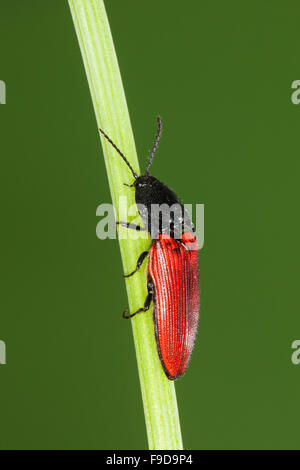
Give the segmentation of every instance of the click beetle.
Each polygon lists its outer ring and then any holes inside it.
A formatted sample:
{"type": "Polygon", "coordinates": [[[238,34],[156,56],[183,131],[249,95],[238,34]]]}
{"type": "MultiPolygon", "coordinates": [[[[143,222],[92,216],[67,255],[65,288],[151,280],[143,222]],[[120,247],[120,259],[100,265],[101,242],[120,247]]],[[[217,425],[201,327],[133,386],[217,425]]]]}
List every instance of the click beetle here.
{"type": "Polygon", "coordinates": [[[182,376],[187,369],[194,346],[198,325],[200,309],[200,295],[198,265],[198,247],[193,224],[180,201],[172,190],[149,173],[160,139],[162,131],[161,117],[157,117],[158,128],[156,137],[149,157],[145,174],[138,176],[125,156],[103,130],[99,129],[102,134],[115,149],[128,166],[134,178],[134,183],[126,185],[134,188],[137,207],[145,227],[118,220],[117,224],[136,230],[146,230],[150,233],[152,241],[149,251],[142,252],[137,261],[136,268],[124,277],[132,276],[138,270],[148,255],[147,285],[148,293],[144,305],[135,312],[129,315],[126,309],[123,314],[123,318],[131,318],[136,314],[148,311],[153,301],[153,315],[155,335],[159,357],[164,371],[169,380],[174,380],[182,376]],[[163,211],[159,212],[157,218],[153,217],[154,211],[158,207],[163,207],[167,209],[165,217],[163,211]]]}

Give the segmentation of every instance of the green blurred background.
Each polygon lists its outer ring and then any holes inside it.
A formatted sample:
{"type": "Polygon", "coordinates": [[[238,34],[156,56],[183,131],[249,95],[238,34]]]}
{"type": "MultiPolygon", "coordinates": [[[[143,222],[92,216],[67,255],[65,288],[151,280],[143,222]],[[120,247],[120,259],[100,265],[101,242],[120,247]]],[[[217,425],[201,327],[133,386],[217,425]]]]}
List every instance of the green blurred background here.
{"type": "MultiPolygon", "coordinates": [[[[300,367],[291,363],[291,342],[300,338],[299,298],[299,141],[300,107],[291,104],[291,82],[299,78],[299,1],[206,2],[106,0],[106,6],[115,43],[142,168],[155,131],[155,117],[159,112],[164,120],[164,135],[152,172],[175,190],[185,203],[205,203],[205,246],[200,252],[202,308],[199,334],[190,369],[176,385],[184,442],[186,449],[299,448],[299,401],[300,367]]],[[[147,444],[130,322],[123,321],[120,314],[127,303],[117,240],[101,241],[96,238],[96,206],[111,199],[91,99],[67,1],[1,0],[0,5],[0,78],[7,84],[7,105],[0,105],[1,191],[1,291],[0,338],[7,344],[7,364],[0,366],[0,448],[143,449],[147,444]]]]}

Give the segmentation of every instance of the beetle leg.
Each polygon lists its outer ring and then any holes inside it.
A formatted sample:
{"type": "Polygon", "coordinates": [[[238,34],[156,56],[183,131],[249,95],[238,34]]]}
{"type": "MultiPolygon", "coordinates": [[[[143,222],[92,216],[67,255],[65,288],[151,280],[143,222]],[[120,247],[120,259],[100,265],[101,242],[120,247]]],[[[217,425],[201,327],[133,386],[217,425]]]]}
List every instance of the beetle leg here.
{"type": "Polygon", "coordinates": [[[144,307],[141,308],[132,314],[128,315],[128,310],[126,309],[123,313],[123,318],[128,319],[129,319],[136,315],[137,314],[148,311],[150,307],[151,302],[153,299],[154,290],[153,283],[150,277],[148,277],[147,290],[148,288],[148,294],[145,300],[144,307]]]}
{"type": "Polygon", "coordinates": [[[146,228],[142,227],[138,225],[126,222],[118,221],[115,223],[118,225],[120,225],[129,229],[133,229],[139,231],[146,231],[146,228]]]}
{"type": "Polygon", "coordinates": [[[128,312],[127,308],[123,313],[123,318],[128,319],[130,319],[131,318],[137,314],[148,311],[149,310],[152,299],[152,293],[148,293],[143,307],[139,309],[135,312],[129,315],[127,314],[128,312]]]}
{"type": "Polygon", "coordinates": [[[143,251],[145,252],[142,252],[138,259],[136,267],[134,271],[129,274],[123,276],[126,278],[131,276],[138,271],[144,260],[148,254],[150,252],[146,251],[143,251]]]}

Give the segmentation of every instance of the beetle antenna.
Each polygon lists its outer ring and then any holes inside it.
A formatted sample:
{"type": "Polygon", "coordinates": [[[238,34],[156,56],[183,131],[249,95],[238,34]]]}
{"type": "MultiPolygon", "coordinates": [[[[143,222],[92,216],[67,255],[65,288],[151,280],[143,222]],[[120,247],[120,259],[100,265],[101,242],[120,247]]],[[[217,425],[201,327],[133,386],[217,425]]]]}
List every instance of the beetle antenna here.
{"type": "Polygon", "coordinates": [[[130,169],[135,179],[138,177],[138,176],[125,156],[114,143],[108,136],[100,127],[99,130],[108,141],[114,148],[119,154],[125,162],[130,169]]]}
{"type": "Polygon", "coordinates": [[[159,117],[158,115],[157,120],[158,125],[157,132],[153,146],[149,157],[147,166],[145,174],[149,174],[149,171],[152,164],[155,153],[158,147],[162,132],[162,121],[160,115],[159,117]]]}

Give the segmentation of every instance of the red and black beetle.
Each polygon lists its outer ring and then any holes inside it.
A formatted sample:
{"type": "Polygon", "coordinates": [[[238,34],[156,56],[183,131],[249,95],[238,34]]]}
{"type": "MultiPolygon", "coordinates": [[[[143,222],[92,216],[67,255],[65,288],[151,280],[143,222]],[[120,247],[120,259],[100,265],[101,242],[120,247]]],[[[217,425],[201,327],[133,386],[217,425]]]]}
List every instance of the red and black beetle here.
{"type": "Polygon", "coordinates": [[[187,369],[193,349],[197,332],[200,308],[200,297],[198,263],[198,247],[193,224],[181,203],[173,191],[154,177],[148,174],[160,140],[162,129],[161,118],[157,117],[158,129],[155,141],[150,154],[145,174],[138,176],[124,155],[102,129],[98,129],[121,156],[130,169],[135,179],[132,185],[127,185],[135,188],[135,200],[140,214],[146,228],[129,223],[120,221],[116,223],[135,230],[148,230],[151,235],[152,243],[149,250],[144,252],[139,256],[135,270],[124,277],[128,277],[137,272],[147,255],[149,255],[147,281],[148,294],[143,307],[128,316],[126,309],[122,315],[126,318],[130,318],[139,313],[147,311],[153,300],[153,315],[156,341],[158,352],[164,372],[170,380],[174,380],[182,376],[187,369]],[[160,211],[158,219],[153,219],[153,208],[158,206],[170,209],[165,218],[160,211]],[[179,208],[179,212],[173,210],[174,205],[179,208]]]}

